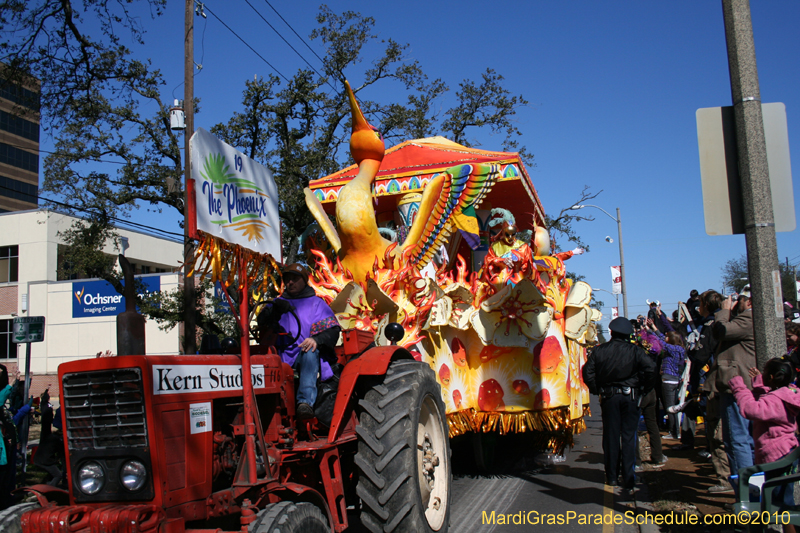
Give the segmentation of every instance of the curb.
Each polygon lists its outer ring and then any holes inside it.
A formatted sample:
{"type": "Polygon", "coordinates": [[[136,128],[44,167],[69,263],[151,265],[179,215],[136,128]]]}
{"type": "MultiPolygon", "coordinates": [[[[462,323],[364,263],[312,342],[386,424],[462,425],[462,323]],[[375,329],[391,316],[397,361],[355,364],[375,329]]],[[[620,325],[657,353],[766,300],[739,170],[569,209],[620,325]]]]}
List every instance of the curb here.
{"type": "MultiPolygon", "coordinates": [[[[637,483],[637,490],[634,496],[637,514],[642,514],[647,513],[654,514],[655,512],[652,501],[650,497],[647,484],[642,480],[637,483]]],[[[657,525],[650,523],[646,523],[642,524],[639,524],[639,533],[660,533],[660,529],[657,525]]]]}

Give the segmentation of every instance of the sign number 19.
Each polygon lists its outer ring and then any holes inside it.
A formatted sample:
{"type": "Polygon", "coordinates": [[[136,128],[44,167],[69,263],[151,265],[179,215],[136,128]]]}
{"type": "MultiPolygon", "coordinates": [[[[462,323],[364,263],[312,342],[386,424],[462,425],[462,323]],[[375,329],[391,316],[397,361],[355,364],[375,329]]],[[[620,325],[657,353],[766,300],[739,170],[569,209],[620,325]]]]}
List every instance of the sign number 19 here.
{"type": "Polygon", "coordinates": [[[243,168],[243,161],[241,156],[237,155],[235,157],[235,167],[237,171],[241,172],[243,168]]]}

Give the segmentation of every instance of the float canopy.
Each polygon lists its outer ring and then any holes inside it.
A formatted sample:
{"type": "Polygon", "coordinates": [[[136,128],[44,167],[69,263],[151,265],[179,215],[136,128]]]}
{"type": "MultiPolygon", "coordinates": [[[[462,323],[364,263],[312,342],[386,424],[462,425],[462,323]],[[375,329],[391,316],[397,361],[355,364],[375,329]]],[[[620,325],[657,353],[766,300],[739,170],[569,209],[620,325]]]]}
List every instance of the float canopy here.
{"type": "MultiPolygon", "coordinates": [[[[465,147],[441,136],[428,138],[405,141],[386,150],[385,155],[375,181],[375,189],[378,200],[376,211],[380,219],[382,214],[395,213],[400,196],[410,192],[421,192],[430,180],[439,173],[455,165],[473,163],[494,163],[499,165],[501,176],[479,208],[501,207],[509,210],[514,214],[521,229],[530,228],[534,217],[538,225],[544,225],[544,211],[535,189],[518,153],[489,151],[465,147]]],[[[332,215],[335,210],[335,203],[342,187],[357,175],[358,169],[355,164],[333,174],[310,182],[309,187],[318,198],[327,212],[332,215]]]]}

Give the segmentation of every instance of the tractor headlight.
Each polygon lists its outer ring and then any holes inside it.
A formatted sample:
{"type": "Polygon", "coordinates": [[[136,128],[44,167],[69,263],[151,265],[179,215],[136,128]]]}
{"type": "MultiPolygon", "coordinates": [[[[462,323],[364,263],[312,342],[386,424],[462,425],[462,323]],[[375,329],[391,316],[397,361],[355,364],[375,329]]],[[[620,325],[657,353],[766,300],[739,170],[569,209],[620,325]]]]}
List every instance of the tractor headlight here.
{"type": "Polygon", "coordinates": [[[142,488],[147,478],[146,466],[141,462],[137,460],[130,460],[123,465],[120,472],[120,479],[123,486],[130,491],[136,491],[142,488]]]}
{"type": "Polygon", "coordinates": [[[105,474],[101,466],[95,462],[90,462],[83,465],[78,472],[78,480],[81,491],[88,495],[93,495],[99,492],[103,487],[105,480],[105,474]]]}

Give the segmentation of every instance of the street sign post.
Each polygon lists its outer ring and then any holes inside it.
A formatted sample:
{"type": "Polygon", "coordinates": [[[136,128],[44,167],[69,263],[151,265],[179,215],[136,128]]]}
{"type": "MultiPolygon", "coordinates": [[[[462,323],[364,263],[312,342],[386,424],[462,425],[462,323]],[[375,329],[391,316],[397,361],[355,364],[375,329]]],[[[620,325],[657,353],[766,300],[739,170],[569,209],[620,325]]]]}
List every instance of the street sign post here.
{"type": "Polygon", "coordinates": [[[15,317],[13,320],[13,342],[18,343],[42,342],[44,339],[44,333],[45,317],[41,316],[35,317],[15,317]]]}
{"type": "MultiPolygon", "coordinates": [[[[12,338],[14,343],[26,343],[25,383],[24,384],[24,398],[27,399],[29,395],[31,380],[30,368],[31,364],[31,342],[42,342],[44,339],[45,316],[34,316],[32,317],[15,317],[13,320],[13,334],[12,338]]],[[[29,427],[29,418],[25,417],[20,428],[21,444],[22,450],[27,451],[27,446],[29,427]]],[[[27,459],[23,463],[23,478],[26,471],[27,459]]]]}

